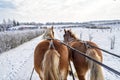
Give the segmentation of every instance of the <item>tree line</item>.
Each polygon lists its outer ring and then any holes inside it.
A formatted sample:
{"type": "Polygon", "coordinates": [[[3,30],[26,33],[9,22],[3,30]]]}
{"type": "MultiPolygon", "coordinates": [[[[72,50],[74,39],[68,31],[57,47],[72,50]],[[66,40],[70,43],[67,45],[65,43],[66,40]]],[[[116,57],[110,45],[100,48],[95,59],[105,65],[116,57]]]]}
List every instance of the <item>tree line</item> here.
{"type": "Polygon", "coordinates": [[[19,26],[21,24],[19,22],[15,20],[11,20],[9,19],[7,20],[3,19],[2,23],[0,25],[0,31],[7,31],[8,29],[8,28],[16,26],[19,26]]]}

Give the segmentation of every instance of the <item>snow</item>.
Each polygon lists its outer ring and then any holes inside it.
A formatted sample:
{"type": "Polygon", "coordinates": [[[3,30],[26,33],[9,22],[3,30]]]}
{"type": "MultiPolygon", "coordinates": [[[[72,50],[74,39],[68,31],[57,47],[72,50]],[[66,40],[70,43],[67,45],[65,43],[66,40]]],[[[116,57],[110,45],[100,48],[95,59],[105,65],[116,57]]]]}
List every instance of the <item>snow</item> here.
{"type": "MultiPolygon", "coordinates": [[[[0,80],[29,80],[33,67],[33,60],[34,50],[37,44],[41,41],[42,37],[43,36],[40,36],[36,38],[31,40],[31,41],[25,43],[9,51],[5,52],[0,55],[0,80]]],[[[92,41],[94,41],[99,47],[109,51],[118,55],[120,55],[120,48],[119,50],[120,44],[120,31],[117,29],[113,29],[111,33],[110,30],[105,30],[93,29],[79,28],[71,28],[72,32],[73,31],[79,38],[81,33],[82,34],[81,39],[87,41],[85,40],[89,40],[89,35],[93,36],[92,37],[92,41]],[[114,34],[115,36],[115,49],[110,50],[110,39],[114,34]]],[[[117,58],[107,54],[103,52],[103,63],[114,69],[117,69],[115,70],[120,71],[120,59],[117,58]]],[[[109,71],[104,68],[103,67],[103,71],[105,76],[105,80],[119,80],[120,78],[120,77],[109,71]]],[[[55,33],[55,38],[62,40],[63,40],[64,29],[54,29],[55,33]]],[[[32,77],[32,80],[39,80],[39,78],[35,71],[32,77]]],[[[72,80],[73,79],[69,76],[68,75],[68,80],[72,80]]]]}
{"type": "Polygon", "coordinates": [[[34,38],[40,35],[44,32],[44,29],[36,29],[34,30],[30,30],[16,31],[10,31],[0,32],[0,53],[4,52],[5,51],[10,50],[10,49],[15,47],[23,43],[24,42],[29,41],[29,40],[34,38]]]}
{"type": "Polygon", "coordinates": [[[33,55],[35,46],[36,46],[41,39],[41,37],[37,37],[39,38],[36,38],[32,40],[29,42],[25,43],[22,45],[16,48],[4,53],[0,55],[0,65],[3,65],[1,66],[0,67],[0,79],[3,80],[27,80],[30,76],[31,70],[32,72],[33,64],[33,55]]]}
{"type": "Polygon", "coordinates": [[[37,29],[38,27],[34,25],[18,25],[20,26],[15,26],[8,29],[9,30],[18,30],[24,28],[28,29],[32,28],[33,29],[37,29]]]}

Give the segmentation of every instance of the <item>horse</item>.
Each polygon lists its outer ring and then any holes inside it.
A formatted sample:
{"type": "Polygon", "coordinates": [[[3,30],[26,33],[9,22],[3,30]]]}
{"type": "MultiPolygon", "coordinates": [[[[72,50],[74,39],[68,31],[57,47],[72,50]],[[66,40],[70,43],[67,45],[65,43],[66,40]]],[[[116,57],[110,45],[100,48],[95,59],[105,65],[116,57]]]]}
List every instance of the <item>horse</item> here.
{"type": "Polygon", "coordinates": [[[67,80],[68,70],[69,62],[69,58],[68,49],[65,45],[61,44],[59,40],[54,39],[54,34],[53,27],[49,28],[48,28],[43,36],[44,36],[43,39],[44,37],[43,41],[40,42],[36,47],[34,53],[34,68],[37,73],[38,74],[40,79],[43,80],[67,80]]]}
{"type": "MultiPolygon", "coordinates": [[[[77,75],[79,79],[80,80],[86,80],[85,77],[88,71],[89,71],[90,75],[90,79],[88,80],[104,80],[104,78],[101,66],[85,57],[81,55],[80,54],[80,53],[75,51],[71,49],[69,49],[70,59],[72,61],[76,71],[77,75]]],[[[89,41],[85,41],[79,40],[71,30],[65,30],[64,28],[64,33],[66,33],[62,36],[64,37],[64,42],[70,46],[78,50],[92,58],[100,62],[102,62],[103,61],[102,52],[99,50],[95,48],[93,48],[89,46],[88,45],[88,44],[93,46],[98,47],[94,42],[89,41]]]]}

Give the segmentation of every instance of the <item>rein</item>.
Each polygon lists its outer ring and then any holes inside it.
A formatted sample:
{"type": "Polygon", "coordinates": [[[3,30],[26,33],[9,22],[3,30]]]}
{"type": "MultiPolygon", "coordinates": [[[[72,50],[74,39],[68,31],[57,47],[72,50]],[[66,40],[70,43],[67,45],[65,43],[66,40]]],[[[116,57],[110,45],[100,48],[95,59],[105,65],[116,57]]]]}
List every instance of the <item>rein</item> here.
{"type": "Polygon", "coordinates": [[[33,69],[31,73],[30,79],[28,80],[32,80],[32,76],[34,71],[34,66],[33,69]]]}
{"type": "MultiPolygon", "coordinates": [[[[100,65],[110,71],[118,75],[119,76],[120,76],[120,72],[102,63],[88,56],[82,52],[70,46],[62,41],[61,41],[57,39],[48,38],[47,40],[56,40],[60,41],[60,43],[66,46],[74,51],[78,52],[79,54],[87,58],[100,65]]],[[[87,46],[85,47],[91,48],[95,48],[103,51],[110,54],[111,55],[115,56],[119,58],[120,58],[120,56],[112,53],[105,50],[91,45],[84,41],[82,42],[87,46]]],[[[69,65],[70,63],[70,68],[72,72],[72,74],[73,80],[75,80],[72,69],[70,62],[69,65]]],[[[33,69],[30,77],[30,80],[32,80],[32,76],[34,71],[34,67],[33,69]]],[[[79,41],[81,41],[80,39],[79,41]]]]}
{"type": "Polygon", "coordinates": [[[87,58],[100,65],[110,71],[118,75],[119,76],[120,76],[120,72],[104,64],[90,57],[84,53],[74,48],[63,42],[60,42],[65,45],[66,45],[66,46],[74,51],[78,52],[79,54],[87,58]]]}
{"type": "MultiPolygon", "coordinates": [[[[74,74],[73,74],[72,66],[71,66],[71,63],[69,61],[70,69],[71,69],[72,78],[73,78],[73,80],[75,80],[74,74]]],[[[52,40],[57,40],[60,41],[60,43],[63,43],[60,40],[57,39],[53,39],[53,38],[47,38],[47,40],[53,41],[52,40]]],[[[64,43],[64,42],[63,42],[64,43]]],[[[64,45],[64,44],[63,44],[64,45]]]]}
{"type": "MultiPolygon", "coordinates": [[[[95,48],[107,53],[108,54],[114,56],[118,58],[120,58],[120,55],[118,55],[108,51],[98,47],[92,45],[85,41],[82,41],[78,39],[75,41],[79,41],[85,44],[86,48],[95,48]]],[[[70,40],[70,43],[74,41],[73,39],[71,42],[70,40]]]]}
{"type": "MultiPolygon", "coordinates": [[[[84,53],[74,48],[63,42],[57,39],[53,39],[56,40],[60,41],[61,44],[63,44],[74,51],[78,52],[79,54],[87,58],[100,65],[110,71],[118,75],[119,76],[120,76],[120,72],[102,63],[90,57],[84,53]]],[[[88,46],[90,45],[86,43],[88,46]]],[[[83,40],[83,42],[84,42],[84,41],[83,40]]],[[[92,47],[92,46],[91,45],[91,47],[92,47]]]]}
{"type": "MultiPolygon", "coordinates": [[[[61,42],[59,43],[62,43],[60,40],[51,38],[47,38],[47,40],[51,40],[50,41],[49,49],[51,45],[55,50],[55,48],[53,42],[53,40],[57,40],[61,42]]],[[[69,63],[70,67],[73,80],[75,80],[75,79],[72,68],[70,61],[69,63]]],[[[32,80],[33,73],[34,71],[34,66],[33,69],[31,73],[30,79],[28,80],[32,80]]]]}

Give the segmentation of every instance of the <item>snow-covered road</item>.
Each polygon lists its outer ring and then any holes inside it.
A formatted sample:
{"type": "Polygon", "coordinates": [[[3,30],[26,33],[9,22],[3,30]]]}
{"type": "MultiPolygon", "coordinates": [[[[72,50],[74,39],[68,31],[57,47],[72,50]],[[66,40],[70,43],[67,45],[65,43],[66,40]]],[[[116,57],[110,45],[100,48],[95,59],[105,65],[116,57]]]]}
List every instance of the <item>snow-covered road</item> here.
{"type": "MultiPolygon", "coordinates": [[[[9,51],[1,54],[0,57],[0,66],[1,64],[0,69],[0,80],[28,80],[30,77],[32,71],[33,65],[33,55],[35,46],[40,42],[41,38],[41,36],[39,36],[39,37],[32,40],[21,45],[16,48],[9,51]]],[[[37,78],[39,79],[38,77],[34,77],[33,75],[33,80],[37,80],[37,78]]],[[[34,75],[36,76],[36,74],[34,75]]]]}

